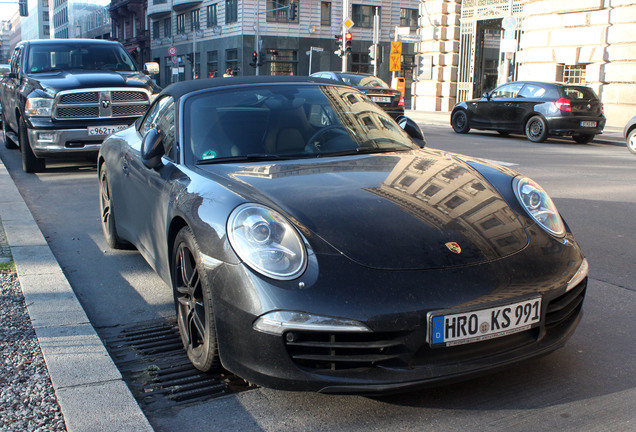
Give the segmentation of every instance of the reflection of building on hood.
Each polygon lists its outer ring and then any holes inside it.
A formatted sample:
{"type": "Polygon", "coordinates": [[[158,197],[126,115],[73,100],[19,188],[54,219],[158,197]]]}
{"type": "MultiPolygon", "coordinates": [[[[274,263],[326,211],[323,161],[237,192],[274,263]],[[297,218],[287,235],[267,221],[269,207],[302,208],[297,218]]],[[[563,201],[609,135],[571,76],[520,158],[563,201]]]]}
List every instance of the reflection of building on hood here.
{"type": "Polygon", "coordinates": [[[382,185],[377,188],[366,189],[370,192],[392,201],[410,213],[426,220],[430,220],[441,226],[448,226],[452,224],[460,224],[462,232],[471,237],[481,250],[503,250],[504,255],[518,251],[527,241],[527,234],[516,222],[517,218],[507,204],[489,184],[475,176],[463,165],[449,157],[443,158],[441,153],[429,159],[419,153],[409,157],[405,157],[398,163],[382,185]]]}

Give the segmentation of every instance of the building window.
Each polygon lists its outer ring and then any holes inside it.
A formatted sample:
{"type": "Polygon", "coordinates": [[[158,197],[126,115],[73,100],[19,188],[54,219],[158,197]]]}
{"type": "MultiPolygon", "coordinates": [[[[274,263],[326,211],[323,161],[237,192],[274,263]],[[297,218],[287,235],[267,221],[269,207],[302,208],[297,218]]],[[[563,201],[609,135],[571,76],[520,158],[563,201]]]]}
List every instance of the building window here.
{"type": "Polygon", "coordinates": [[[200,10],[198,9],[194,9],[196,10],[191,11],[191,31],[199,30],[200,28],[200,10]]]}
{"type": "MultiPolygon", "coordinates": [[[[297,23],[299,18],[298,17],[299,14],[298,11],[294,20],[289,20],[289,8],[290,0],[268,0],[266,4],[267,4],[267,18],[266,18],[268,22],[293,22],[297,23]]],[[[299,7],[299,0],[294,0],[294,4],[296,2],[297,12],[299,7]]]]}
{"type": "Polygon", "coordinates": [[[137,37],[137,29],[138,21],[135,14],[134,15],[133,13],[131,22],[132,28],[132,37],[135,38],[137,37]]]}
{"type": "Polygon", "coordinates": [[[207,54],[207,62],[208,78],[212,78],[217,76],[218,66],[218,52],[216,51],[208,51],[207,54]]]}
{"type": "Polygon", "coordinates": [[[557,80],[566,84],[585,84],[585,77],[586,65],[565,65],[561,64],[557,66],[557,80]]]}
{"type": "Polygon", "coordinates": [[[207,8],[207,26],[210,27],[215,26],[218,24],[217,11],[217,6],[218,5],[214,4],[213,5],[209,5],[207,8]]]}
{"type": "Polygon", "coordinates": [[[321,26],[331,26],[331,2],[321,2],[321,26]]]}
{"type": "Polygon", "coordinates": [[[408,9],[400,8],[400,27],[408,27],[412,30],[416,30],[418,25],[418,9],[408,9]]]}
{"type": "Polygon", "coordinates": [[[152,24],[153,39],[159,39],[160,37],[160,25],[159,21],[154,21],[152,24]]]}
{"type": "Polygon", "coordinates": [[[269,58],[268,67],[270,75],[290,75],[292,74],[297,75],[297,68],[298,64],[297,51],[293,50],[286,50],[278,49],[276,50],[268,50],[269,58]]]}
{"type": "Polygon", "coordinates": [[[164,37],[171,37],[172,31],[172,27],[171,18],[165,18],[163,24],[164,22],[163,28],[164,26],[164,37]]]}
{"type": "Polygon", "coordinates": [[[185,33],[185,13],[184,13],[177,15],[177,31],[176,29],[177,34],[181,34],[185,33]]]}
{"type": "MultiPolygon", "coordinates": [[[[355,3],[352,7],[352,19],[355,23],[355,26],[361,28],[373,28],[373,14],[374,16],[376,6],[356,5],[355,3]]],[[[382,9],[378,7],[379,10],[378,13],[380,15],[382,9]]]]}
{"type": "Polygon", "coordinates": [[[226,0],[225,21],[226,24],[231,23],[237,22],[238,20],[238,0],[226,0]]]}
{"type": "Polygon", "coordinates": [[[236,49],[229,49],[225,51],[226,55],[226,68],[231,68],[233,72],[238,70],[239,63],[238,62],[238,50],[236,49]]]}
{"type": "Polygon", "coordinates": [[[43,21],[45,22],[49,22],[49,14],[48,10],[44,10],[46,11],[43,11],[43,21]]]}
{"type": "Polygon", "coordinates": [[[359,53],[353,52],[351,55],[351,72],[366,73],[373,72],[370,66],[370,59],[368,53],[359,53]]]}

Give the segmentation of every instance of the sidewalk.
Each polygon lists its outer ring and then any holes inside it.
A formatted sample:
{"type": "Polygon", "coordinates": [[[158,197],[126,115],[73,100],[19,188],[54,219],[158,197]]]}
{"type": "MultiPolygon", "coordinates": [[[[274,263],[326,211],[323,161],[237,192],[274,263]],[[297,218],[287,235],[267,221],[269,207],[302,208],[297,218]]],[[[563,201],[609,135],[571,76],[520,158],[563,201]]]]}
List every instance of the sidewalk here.
{"type": "Polygon", "coordinates": [[[89,320],[2,161],[0,159],[0,217],[28,310],[50,377],[68,431],[153,431],[152,427],[138,405],[89,320]]]}

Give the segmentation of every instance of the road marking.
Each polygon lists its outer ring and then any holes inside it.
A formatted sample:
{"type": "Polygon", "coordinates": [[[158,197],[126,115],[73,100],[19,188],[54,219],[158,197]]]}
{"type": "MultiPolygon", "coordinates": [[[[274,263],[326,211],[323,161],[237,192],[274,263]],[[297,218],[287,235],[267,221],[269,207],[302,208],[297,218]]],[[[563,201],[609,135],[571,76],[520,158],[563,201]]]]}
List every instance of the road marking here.
{"type": "Polygon", "coordinates": [[[482,158],[479,158],[482,160],[486,162],[497,164],[504,166],[509,166],[507,167],[514,166],[518,166],[519,164],[508,162],[494,160],[482,158]]]}

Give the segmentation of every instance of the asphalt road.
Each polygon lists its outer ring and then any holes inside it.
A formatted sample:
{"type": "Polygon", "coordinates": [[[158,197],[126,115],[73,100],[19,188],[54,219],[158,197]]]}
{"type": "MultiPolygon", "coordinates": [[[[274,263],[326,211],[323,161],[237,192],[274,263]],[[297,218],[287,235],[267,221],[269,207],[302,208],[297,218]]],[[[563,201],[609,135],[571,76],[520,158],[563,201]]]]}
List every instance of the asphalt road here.
{"type": "MultiPolygon", "coordinates": [[[[324,395],[256,389],[202,403],[146,413],[157,431],[324,431],[417,431],[436,430],[455,431],[478,430],[509,431],[636,431],[636,321],[636,240],[636,158],[619,142],[604,141],[580,146],[572,141],[551,139],[539,145],[520,137],[503,137],[490,133],[454,134],[449,126],[426,126],[428,146],[502,162],[534,179],[549,191],[590,261],[590,279],[582,323],[566,347],[542,359],[529,361],[492,375],[444,387],[381,398],[324,395]]],[[[135,251],[112,251],[105,245],[99,221],[98,186],[94,164],[50,164],[45,173],[33,175],[21,171],[19,151],[0,148],[0,154],[98,333],[117,326],[171,316],[174,312],[170,290],[135,251]]]]}

